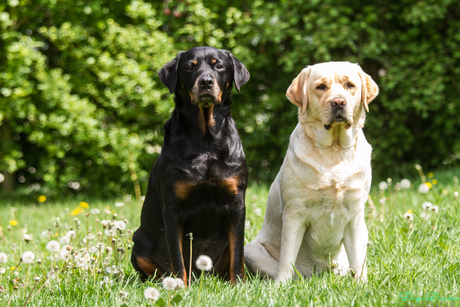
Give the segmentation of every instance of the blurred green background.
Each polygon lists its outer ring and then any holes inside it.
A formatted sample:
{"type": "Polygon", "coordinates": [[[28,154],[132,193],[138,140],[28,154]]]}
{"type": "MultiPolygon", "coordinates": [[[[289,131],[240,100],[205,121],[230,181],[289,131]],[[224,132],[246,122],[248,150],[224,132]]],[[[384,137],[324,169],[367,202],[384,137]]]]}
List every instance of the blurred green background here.
{"type": "Polygon", "coordinates": [[[134,193],[136,186],[145,195],[149,172],[160,152],[163,136],[162,126],[174,108],[172,97],[157,76],[158,70],[181,50],[207,45],[230,50],[245,64],[252,76],[239,94],[235,90],[232,112],[240,133],[250,169],[250,181],[269,182],[275,177],[286,151],[290,134],[297,123],[297,108],[286,99],[285,92],[291,81],[306,65],[333,60],[345,60],[359,63],[374,79],[380,87],[380,95],[371,103],[364,134],[373,147],[374,183],[381,178],[415,175],[414,162],[428,170],[457,165],[460,151],[459,89],[460,81],[460,2],[451,0],[359,1],[256,1],[191,0],[175,1],[95,0],[91,1],[35,0],[5,0],[0,5],[0,183],[3,195],[65,197],[76,194],[107,198],[134,193]]]}

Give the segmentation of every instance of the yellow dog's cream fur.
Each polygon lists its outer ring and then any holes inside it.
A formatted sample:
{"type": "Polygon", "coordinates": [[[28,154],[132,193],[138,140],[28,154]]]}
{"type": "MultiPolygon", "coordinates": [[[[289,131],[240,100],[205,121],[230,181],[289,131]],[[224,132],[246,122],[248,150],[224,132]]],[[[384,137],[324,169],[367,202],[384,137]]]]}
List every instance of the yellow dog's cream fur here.
{"type": "Polygon", "coordinates": [[[369,235],[364,220],[364,209],[371,183],[371,169],[370,165],[371,147],[366,140],[362,130],[368,105],[378,94],[378,86],[358,65],[347,62],[328,62],[307,67],[295,78],[287,91],[287,96],[291,102],[299,107],[299,122],[291,136],[288,150],[280,170],[270,189],[264,223],[255,240],[245,246],[245,262],[250,271],[282,281],[290,280],[294,274],[293,264],[302,275],[309,276],[331,267],[336,273],[347,274],[351,267],[356,276],[366,280],[367,269],[362,272],[369,235]],[[346,104],[339,118],[335,115],[331,101],[335,98],[345,99],[346,104]]]}

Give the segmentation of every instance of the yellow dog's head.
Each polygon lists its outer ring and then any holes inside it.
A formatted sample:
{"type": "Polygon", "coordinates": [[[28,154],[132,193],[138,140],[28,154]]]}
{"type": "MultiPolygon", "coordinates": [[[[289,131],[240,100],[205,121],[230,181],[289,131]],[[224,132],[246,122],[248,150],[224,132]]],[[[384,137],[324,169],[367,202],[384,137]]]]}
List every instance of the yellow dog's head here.
{"type": "Polygon", "coordinates": [[[368,105],[378,94],[379,89],[377,85],[368,74],[363,71],[359,65],[348,62],[328,62],[309,66],[302,70],[298,76],[293,80],[286,94],[289,100],[300,108],[300,115],[306,114],[307,122],[315,122],[320,121],[326,130],[337,125],[342,125],[347,129],[361,118],[364,118],[363,108],[369,112],[368,105]]]}

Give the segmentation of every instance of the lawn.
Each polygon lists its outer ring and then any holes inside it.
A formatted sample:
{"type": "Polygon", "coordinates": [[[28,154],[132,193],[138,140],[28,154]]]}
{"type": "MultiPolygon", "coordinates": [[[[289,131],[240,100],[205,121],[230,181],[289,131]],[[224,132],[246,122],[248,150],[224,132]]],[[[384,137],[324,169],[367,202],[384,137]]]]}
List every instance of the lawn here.
{"type": "MultiPolygon", "coordinates": [[[[204,276],[200,291],[200,281],[193,283],[190,288],[166,291],[159,282],[140,282],[129,262],[132,231],[138,228],[141,203],[125,200],[103,201],[84,199],[61,203],[51,203],[47,200],[30,199],[28,203],[0,203],[0,306],[110,306],[146,306],[155,305],[206,306],[351,306],[378,306],[403,305],[426,306],[427,301],[437,302],[439,306],[456,306],[460,304],[460,296],[458,284],[460,280],[460,228],[458,202],[455,191],[460,191],[458,176],[460,169],[427,174],[426,180],[431,187],[427,193],[418,192],[421,180],[415,171],[409,188],[404,189],[395,181],[391,182],[385,190],[380,190],[378,182],[374,182],[371,195],[373,205],[367,204],[366,220],[369,230],[371,244],[369,248],[367,260],[369,272],[367,284],[358,283],[350,277],[340,277],[330,273],[326,273],[310,278],[299,278],[284,286],[247,274],[244,282],[234,286],[213,277],[204,276]],[[144,291],[148,286],[160,290],[160,299],[154,303],[144,298],[144,291]],[[26,254],[22,263],[20,259],[25,251],[31,251],[36,258],[28,265],[26,254]],[[430,202],[438,208],[438,212],[423,209],[424,202],[430,202]],[[54,252],[51,240],[60,241],[59,251],[54,252]],[[66,243],[74,249],[69,253],[60,251],[66,243]],[[1,253],[5,253],[7,260],[3,263],[1,253]]],[[[253,240],[262,224],[269,187],[253,185],[247,191],[246,204],[247,208],[246,237],[247,241],[253,240]]]]}

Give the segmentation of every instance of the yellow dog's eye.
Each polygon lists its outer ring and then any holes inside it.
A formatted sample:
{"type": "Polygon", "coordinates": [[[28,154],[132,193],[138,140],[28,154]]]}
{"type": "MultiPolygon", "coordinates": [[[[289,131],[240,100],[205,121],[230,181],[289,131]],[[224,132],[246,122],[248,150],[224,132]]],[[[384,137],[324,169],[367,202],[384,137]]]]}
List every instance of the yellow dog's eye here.
{"type": "Polygon", "coordinates": [[[347,82],[349,83],[346,84],[347,88],[354,88],[355,86],[351,83],[347,82]]]}
{"type": "Polygon", "coordinates": [[[325,90],[326,88],[324,84],[322,84],[318,86],[317,85],[316,89],[321,90],[325,90]]]}

